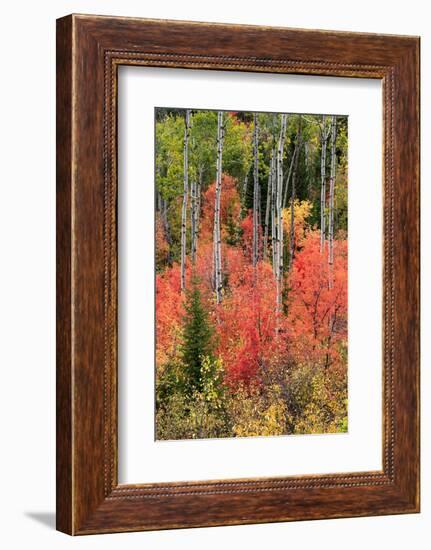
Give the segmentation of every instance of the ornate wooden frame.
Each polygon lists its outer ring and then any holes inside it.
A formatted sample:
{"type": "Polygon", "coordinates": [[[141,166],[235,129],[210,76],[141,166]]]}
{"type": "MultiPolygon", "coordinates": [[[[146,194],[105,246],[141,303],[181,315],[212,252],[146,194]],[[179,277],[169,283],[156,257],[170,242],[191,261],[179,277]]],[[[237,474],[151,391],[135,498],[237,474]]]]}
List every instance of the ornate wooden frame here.
{"type": "Polygon", "coordinates": [[[75,15],[57,20],[57,529],[70,534],[79,534],[388,514],[419,512],[419,38],[413,37],[216,24],[75,15]],[[383,470],[342,474],[134,485],[117,484],[117,360],[116,147],[116,113],[117,67],[123,64],[237,71],[307,74],[381,79],[383,83],[384,123],[384,204],[383,329],[384,383],[383,470]]]}

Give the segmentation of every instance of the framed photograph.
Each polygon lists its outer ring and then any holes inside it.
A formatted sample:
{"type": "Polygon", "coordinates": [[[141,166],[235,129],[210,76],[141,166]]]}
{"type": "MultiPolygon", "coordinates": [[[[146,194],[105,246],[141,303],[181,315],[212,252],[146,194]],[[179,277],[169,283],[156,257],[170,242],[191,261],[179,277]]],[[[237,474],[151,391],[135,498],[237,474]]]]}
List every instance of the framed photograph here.
{"type": "Polygon", "coordinates": [[[57,528],[70,535],[419,512],[419,38],[415,37],[78,15],[57,20],[57,528]]]}

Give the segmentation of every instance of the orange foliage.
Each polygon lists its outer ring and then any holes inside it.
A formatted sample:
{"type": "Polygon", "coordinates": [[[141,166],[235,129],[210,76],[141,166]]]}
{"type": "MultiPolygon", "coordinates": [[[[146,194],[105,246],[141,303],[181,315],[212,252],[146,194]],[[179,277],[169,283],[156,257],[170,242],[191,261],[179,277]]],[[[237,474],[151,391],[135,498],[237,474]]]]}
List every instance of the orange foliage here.
{"type": "Polygon", "coordinates": [[[218,331],[220,335],[218,352],[226,368],[227,377],[230,383],[238,381],[249,381],[258,375],[260,367],[267,363],[270,357],[275,351],[275,347],[277,319],[275,311],[276,290],[271,265],[266,262],[259,262],[255,270],[240,251],[236,251],[238,255],[242,255],[242,259],[236,258],[230,250],[230,257],[227,264],[232,268],[229,279],[230,284],[228,293],[219,307],[218,316],[219,322],[218,331]]]}
{"type": "Polygon", "coordinates": [[[297,359],[303,362],[312,362],[328,366],[340,361],[340,343],[345,342],[347,338],[347,240],[334,240],[334,261],[331,271],[328,264],[327,253],[320,254],[320,234],[316,231],[310,231],[303,241],[303,247],[296,255],[289,281],[290,289],[288,295],[288,319],[291,332],[291,337],[293,352],[297,359]]]}
{"type": "MultiPolygon", "coordinates": [[[[320,233],[306,228],[307,207],[295,204],[297,248],[291,272],[285,276],[284,311],[276,318],[276,288],[271,263],[267,261],[259,261],[255,269],[251,263],[252,220],[250,214],[240,221],[240,203],[234,180],[224,174],[221,206],[223,287],[223,300],[217,306],[213,286],[213,235],[214,184],[210,186],[203,196],[198,252],[194,266],[188,261],[186,277],[189,282],[193,273],[197,276],[201,291],[210,298],[206,303],[216,336],[216,354],[223,362],[226,381],[232,388],[239,382],[258,382],[260,370],[291,361],[301,364],[309,363],[334,369],[343,367],[342,356],[347,339],[347,240],[334,240],[334,261],[331,271],[328,266],[327,251],[320,253],[320,233]],[[235,219],[242,232],[242,242],[234,246],[226,242],[228,217],[235,219]]],[[[175,358],[179,352],[182,319],[184,314],[183,299],[180,288],[180,270],[177,263],[156,276],[157,346],[157,363],[162,364],[175,358]]],[[[285,210],[284,217],[286,230],[287,218],[285,210]]]]}
{"type": "MultiPolygon", "coordinates": [[[[242,239],[244,251],[246,257],[249,262],[253,261],[252,260],[253,240],[253,215],[251,209],[241,223],[242,235],[242,239]]],[[[262,257],[262,229],[259,225],[258,230],[259,253],[262,257]]]]}
{"type": "MultiPolygon", "coordinates": [[[[227,234],[227,223],[230,216],[232,220],[238,220],[240,213],[240,201],[238,193],[236,189],[236,184],[235,179],[230,176],[223,174],[222,179],[222,186],[220,210],[221,233],[222,239],[225,239],[227,234]]],[[[202,198],[202,209],[200,225],[200,241],[207,242],[212,241],[213,237],[214,219],[215,191],[215,182],[207,188],[202,198]]]]}
{"type": "Polygon", "coordinates": [[[183,304],[183,298],[181,294],[180,271],[179,264],[175,264],[166,270],[163,274],[156,274],[156,361],[159,366],[174,358],[178,351],[179,340],[181,332],[181,321],[184,313],[183,304]]]}

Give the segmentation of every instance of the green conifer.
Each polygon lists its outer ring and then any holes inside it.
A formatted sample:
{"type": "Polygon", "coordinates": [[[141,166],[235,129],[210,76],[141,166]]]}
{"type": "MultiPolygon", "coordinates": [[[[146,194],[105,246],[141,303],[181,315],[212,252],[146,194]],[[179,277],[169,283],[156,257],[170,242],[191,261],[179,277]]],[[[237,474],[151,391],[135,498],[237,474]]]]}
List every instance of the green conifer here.
{"type": "Polygon", "coordinates": [[[187,292],[185,307],[185,314],[183,320],[184,326],[183,330],[182,357],[184,365],[184,372],[185,378],[184,383],[187,393],[191,393],[196,390],[201,392],[202,388],[202,380],[201,371],[204,359],[208,358],[212,359],[214,347],[213,338],[213,328],[210,321],[207,310],[204,305],[202,294],[198,286],[196,278],[192,279],[190,288],[187,292]]]}

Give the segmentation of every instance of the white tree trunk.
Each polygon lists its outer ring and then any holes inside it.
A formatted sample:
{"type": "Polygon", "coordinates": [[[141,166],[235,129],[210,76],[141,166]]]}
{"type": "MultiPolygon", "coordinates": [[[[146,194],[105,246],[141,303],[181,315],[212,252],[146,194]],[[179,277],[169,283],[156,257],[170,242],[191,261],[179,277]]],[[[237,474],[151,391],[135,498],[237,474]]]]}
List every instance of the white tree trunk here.
{"type": "Polygon", "coordinates": [[[167,259],[169,265],[172,261],[172,240],[167,210],[168,209],[167,200],[160,197],[161,203],[161,216],[165,237],[168,244],[168,255],[167,259]]]}
{"type": "Polygon", "coordinates": [[[271,204],[272,195],[273,179],[273,168],[275,159],[274,148],[271,153],[270,166],[269,174],[268,179],[267,193],[265,215],[264,241],[263,244],[263,259],[266,260],[267,258],[268,246],[269,224],[269,219],[271,204]]]}
{"type": "Polygon", "coordinates": [[[259,174],[258,169],[258,132],[259,132],[257,115],[255,112],[254,117],[254,126],[253,141],[254,157],[253,180],[253,233],[252,258],[253,266],[256,266],[259,256],[259,182],[258,178],[259,174]]]}
{"type": "Polygon", "coordinates": [[[329,284],[332,288],[332,274],[333,256],[334,234],[334,196],[335,186],[336,164],[336,117],[332,115],[331,122],[331,161],[330,178],[329,201],[329,215],[328,238],[329,238],[328,249],[329,277],[329,284]]]}
{"type": "Polygon", "coordinates": [[[181,226],[181,290],[184,291],[186,287],[186,276],[185,272],[186,268],[187,226],[187,214],[188,192],[188,143],[190,128],[190,110],[186,110],[184,136],[183,146],[184,152],[184,159],[183,168],[184,166],[183,179],[184,186],[183,193],[182,213],[181,226]]]}
{"type": "Polygon", "coordinates": [[[274,155],[272,170],[272,174],[271,181],[272,179],[271,198],[271,237],[272,259],[273,273],[275,278],[277,277],[278,267],[278,257],[277,236],[276,219],[277,221],[276,204],[277,190],[276,167],[276,156],[274,155]]]}
{"type": "Polygon", "coordinates": [[[197,186],[195,189],[196,193],[196,199],[195,222],[195,240],[194,244],[195,250],[195,254],[197,254],[198,247],[199,231],[200,216],[201,204],[201,195],[203,175],[203,170],[204,169],[200,168],[198,177],[197,186]]]}
{"type": "Polygon", "coordinates": [[[248,179],[249,175],[248,172],[247,172],[244,178],[242,189],[241,201],[242,201],[241,205],[244,212],[246,211],[246,203],[248,187],[248,179]]]}
{"type": "Polygon", "coordinates": [[[283,199],[283,208],[286,208],[287,204],[287,200],[289,184],[291,179],[293,168],[295,161],[296,157],[299,153],[298,146],[298,144],[296,144],[294,150],[291,161],[289,167],[288,173],[284,184],[283,199]]]}
{"type": "Polygon", "coordinates": [[[281,313],[282,305],[283,276],[284,270],[283,262],[284,260],[284,241],[282,205],[283,177],[283,168],[284,146],[287,124],[287,114],[281,114],[281,125],[277,151],[277,180],[276,203],[276,251],[277,255],[276,278],[276,309],[277,313],[281,313]]]}
{"type": "Polygon", "coordinates": [[[306,180],[307,186],[308,197],[312,196],[311,195],[311,188],[310,167],[310,147],[308,141],[304,143],[305,161],[306,180]]]}
{"type": "Polygon", "coordinates": [[[290,223],[290,241],[289,264],[289,271],[291,270],[293,263],[295,247],[295,236],[294,213],[294,206],[296,195],[296,183],[298,171],[299,157],[299,151],[301,146],[302,136],[302,119],[303,118],[299,117],[299,121],[297,134],[296,143],[297,154],[295,158],[292,180],[291,202],[290,209],[291,218],[290,223]]]}
{"type": "Polygon", "coordinates": [[[222,299],[222,285],[223,287],[222,272],[221,243],[220,216],[220,212],[222,180],[222,164],[223,142],[224,135],[223,112],[219,110],[218,115],[217,138],[217,153],[215,203],[214,212],[214,230],[213,234],[214,260],[214,281],[217,303],[220,303],[222,299]]]}
{"type": "Polygon", "coordinates": [[[192,180],[191,185],[191,258],[193,263],[195,263],[196,257],[196,242],[197,232],[196,227],[197,221],[196,217],[197,211],[197,184],[195,180],[192,180]]]}
{"type": "Polygon", "coordinates": [[[326,207],[326,156],[327,140],[328,134],[326,128],[326,116],[323,114],[322,121],[321,146],[321,214],[321,224],[320,247],[320,251],[323,252],[324,251],[326,235],[326,215],[325,211],[326,207]]]}

